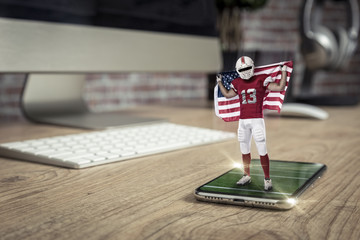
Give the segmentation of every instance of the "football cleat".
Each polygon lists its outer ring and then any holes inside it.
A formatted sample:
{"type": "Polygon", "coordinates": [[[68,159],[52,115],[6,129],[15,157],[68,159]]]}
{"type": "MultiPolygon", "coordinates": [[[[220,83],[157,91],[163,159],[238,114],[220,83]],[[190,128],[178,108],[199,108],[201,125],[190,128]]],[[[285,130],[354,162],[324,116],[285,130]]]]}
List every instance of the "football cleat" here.
{"type": "Polygon", "coordinates": [[[251,177],[247,175],[245,175],[235,184],[243,186],[248,184],[251,183],[251,177]]]}
{"type": "Polygon", "coordinates": [[[272,190],[272,183],[271,179],[264,179],[264,189],[265,191],[269,191],[272,190]]]}

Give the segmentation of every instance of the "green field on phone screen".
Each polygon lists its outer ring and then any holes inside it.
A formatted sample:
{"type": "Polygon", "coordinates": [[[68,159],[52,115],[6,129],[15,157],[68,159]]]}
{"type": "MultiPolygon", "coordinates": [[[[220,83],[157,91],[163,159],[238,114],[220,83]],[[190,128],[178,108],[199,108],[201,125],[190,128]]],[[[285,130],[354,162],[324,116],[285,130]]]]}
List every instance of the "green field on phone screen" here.
{"type": "Polygon", "coordinates": [[[243,196],[279,199],[285,199],[290,197],[316,173],[324,166],[323,164],[313,163],[290,162],[278,161],[274,160],[270,161],[270,176],[272,180],[273,189],[270,191],[264,191],[264,174],[259,160],[255,159],[251,161],[251,183],[245,186],[239,186],[235,183],[244,175],[240,168],[235,168],[199,188],[201,191],[213,193],[219,193],[243,196]]]}

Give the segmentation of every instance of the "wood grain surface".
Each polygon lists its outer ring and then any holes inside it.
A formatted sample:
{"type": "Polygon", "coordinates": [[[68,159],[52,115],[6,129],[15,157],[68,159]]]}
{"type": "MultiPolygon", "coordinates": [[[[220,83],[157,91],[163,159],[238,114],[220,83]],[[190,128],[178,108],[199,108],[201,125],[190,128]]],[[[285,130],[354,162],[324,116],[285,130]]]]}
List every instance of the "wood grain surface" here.
{"type": "MultiPolygon", "coordinates": [[[[193,193],[195,188],[230,169],[234,161],[240,161],[239,145],[236,139],[224,142],[197,147],[84,169],[76,170],[4,158],[0,158],[0,240],[28,239],[186,239],[360,239],[360,107],[348,107],[346,108],[324,108],[330,113],[330,119],[323,121],[301,118],[289,118],[269,117],[265,118],[270,159],[325,163],[328,169],[324,176],[302,195],[298,204],[291,210],[281,211],[199,202],[195,200],[193,193]]],[[[171,122],[235,132],[237,128],[237,123],[226,123],[215,117],[211,108],[186,107],[152,107],[139,107],[133,113],[145,116],[158,116],[168,118],[171,122]]],[[[83,132],[83,130],[21,122],[0,125],[0,142],[14,141],[83,132]]],[[[253,143],[253,158],[258,156],[253,143]]]]}

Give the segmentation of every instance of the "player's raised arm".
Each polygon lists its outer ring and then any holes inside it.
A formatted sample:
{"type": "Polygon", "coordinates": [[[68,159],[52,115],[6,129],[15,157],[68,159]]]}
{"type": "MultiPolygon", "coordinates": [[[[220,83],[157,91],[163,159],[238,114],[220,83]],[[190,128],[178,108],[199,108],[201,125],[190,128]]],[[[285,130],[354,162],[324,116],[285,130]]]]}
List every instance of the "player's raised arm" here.
{"type": "Polygon", "coordinates": [[[223,85],[221,79],[222,77],[219,73],[216,77],[217,82],[220,90],[223,95],[227,98],[231,98],[236,96],[237,94],[233,89],[227,90],[223,85]]]}
{"type": "Polygon", "coordinates": [[[285,90],[287,77],[287,66],[285,65],[283,65],[281,69],[282,73],[280,82],[277,83],[273,82],[268,85],[268,89],[271,91],[281,91],[285,90]]]}

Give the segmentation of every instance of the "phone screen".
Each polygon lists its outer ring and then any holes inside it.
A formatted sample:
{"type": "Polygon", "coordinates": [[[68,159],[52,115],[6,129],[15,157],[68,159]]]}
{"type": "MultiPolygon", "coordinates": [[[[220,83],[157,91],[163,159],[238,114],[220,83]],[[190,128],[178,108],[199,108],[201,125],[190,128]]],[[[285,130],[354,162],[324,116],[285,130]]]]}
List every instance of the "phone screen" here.
{"type": "Polygon", "coordinates": [[[272,180],[273,189],[269,191],[264,191],[264,176],[260,161],[255,159],[251,161],[251,183],[244,186],[238,186],[236,183],[244,174],[240,168],[235,168],[196,189],[198,192],[215,193],[219,194],[240,196],[261,198],[276,199],[280,200],[298,196],[315,180],[317,179],[326,168],[325,164],[315,163],[281,161],[274,160],[270,161],[270,176],[272,180]]]}

